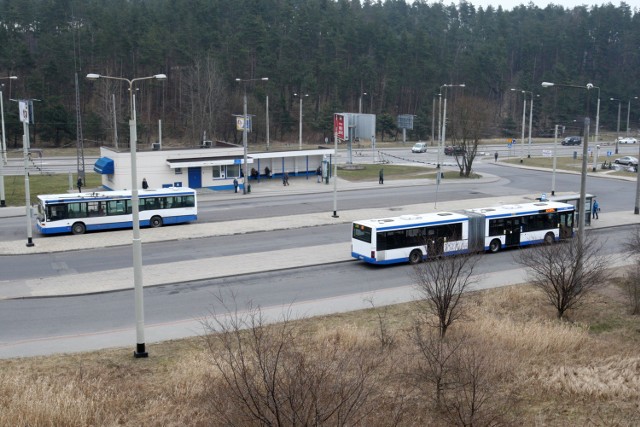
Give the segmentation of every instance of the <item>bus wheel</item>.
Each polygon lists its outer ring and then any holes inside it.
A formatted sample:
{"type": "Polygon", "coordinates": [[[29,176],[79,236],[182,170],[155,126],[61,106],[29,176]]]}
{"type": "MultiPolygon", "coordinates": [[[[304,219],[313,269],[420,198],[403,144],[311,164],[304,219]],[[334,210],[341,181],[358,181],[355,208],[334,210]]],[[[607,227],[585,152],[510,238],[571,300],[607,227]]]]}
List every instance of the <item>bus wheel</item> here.
{"type": "Polygon", "coordinates": [[[162,218],[158,216],[155,216],[151,218],[150,223],[151,227],[155,228],[160,227],[164,224],[163,223],[162,218]]]}
{"type": "Polygon", "coordinates": [[[547,244],[551,244],[555,242],[555,237],[553,233],[547,233],[544,238],[544,243],[547,244]]]}
{"type": "Polygon", "coordinates": [[[420,263],[422,260],[422,253],[421,251],[416,249],[411,252],[409,256],[409,263],[413,265],[416,264],[420,263]]]}
{"type": "Polygon", "coordinates": [[[72,227],[72,234],[77,235],[84,234],[86,230],[86,227],[83,223],[79,222],[78,223],[74,223],[72,227]]]}
{"type": "Polygon", "coordinates": [[[489,246],[489,249],[491,253],[495,253],[499,251],[501,247],[501,243],[499,239],[496,239],[492,240],[489,246]]]}

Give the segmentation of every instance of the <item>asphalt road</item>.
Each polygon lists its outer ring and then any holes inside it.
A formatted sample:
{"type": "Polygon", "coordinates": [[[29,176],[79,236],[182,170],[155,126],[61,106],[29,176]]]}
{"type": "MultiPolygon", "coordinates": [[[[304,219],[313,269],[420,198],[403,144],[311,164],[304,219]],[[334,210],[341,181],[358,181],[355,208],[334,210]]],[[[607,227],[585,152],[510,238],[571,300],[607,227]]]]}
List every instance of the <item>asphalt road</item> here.
{"type": "MultiPolygon", "coordinates": [[[[152,287],[144,289],[146,328],[167,334],[184,332],[174,332],[186,323],[191,330],[201,326],[201,321],[213,313],[227,313],[229,309],[242,312],[252,306],[279,308],[281,312],[291,307],[307,304],[322,306],[329,312],[338,308],[335,302],[353,295],[372,294],[379,292],[404,293],[414,282],[412,278],[413,269],[410,265],[374,266],[355,261],[341,263],[186,283],[152,287]]],[[[76,344],[82,340],[87,349],[124,345],[133,341],[122,332],[131,329],[133,321],[133,290],[101,294],[0,301],[0,357],[6,357],[75,350],[62,344],[66,341],[76,344]],[[87,341],[87,336],[100,342],[87,341]]],[[[514,260],[517,249],[493,254],[482,254],[475,273],[484,288],[502,284],[499,280],[494,281],[492,277],[505,273],[511,277],[521,270],[514,260]]],[[[624,251],[622,244],[629,233],[629,227],[596,230],[592,233],[604,241],[603,252],[614,257],[624,251]]],[[[374,296],[373,303],[381,306],[374,296]]],[[[366,305],[361,296],[360,305],[366,305]]]]}
{"type": "MultiPolygon", "coordinates": [[[[353,262],[320,267],[306,268],[153,288],[145,290],[146,321],[151,330],[167,338],[172,338],[168,330],[187,322],[194,329],[193,320],[222,309],[217,297],[235,295],[235,304],[245,309],[247,302],[272,307],[306,302],[319,305],[332,303],[336,297],[378,290],[406,289],[410,282],[410,267],[400,266],[381,269],[353,262]]],[[[58,298],[0,301],[0,354],[12,358],[9,343],[24,342],[19,354],[38,354],[44,350],[45,342],[50,351],[83,350],[64,343],[68,337],[89,336],[100,342],[91,344],[85,348],[122,345],[122,334],[133,324],[133,297],[130,291],[103,294],[58,298]]],[[[440,187],[437,196],[432,185],[416,195],[415,188],[377,188],[368,190],[344,192],[340,198],[341,209],[349,209],[401,205],[424,202],[467,199],[490,196],[529,194],[549,188],[551,173],[496,166],[489,162],[477,164],[476,170],[502,176],[500,180],[491,184],[454,184],[440,187]]],[[[217,254],[238,254],[262,251],[261,256],[269,256],[269,249],[288,247],[303,247],[349,240],[346,226],[329,226],[192,240],[188,242],[176,241],[144,245],[144,265],[179,260],[190,260],[217,254]]],[[[3,280],[17,280],[32,277],[54,276],[78,272],[102,271],[130,266],[131,259],[130,250],[106,248],[51,254],[0,257],[0,269],[3,273],[3,280]]],[[[309,195],[279,196],[264,198],[242,199],[200,205],[202,221],[211,221],[325,211],[332,197],[329,192],[309,195]]],[[[633,210],[636,183],[632,182],[589,177],[588,192],[597,194],[604,211],[609,206],[633,210]]],[[[494,255],[484,255],[487,261],[480,264],[487,275],[516,269],[509,252],[494,255]]],[[[24,218],[6,218],[0,225],[0,238],[7,238],[17,231],[24,234],[24,218]]],[[[618,253],[627,233],[624,228],[599,232],[608,235],[608,253],[618,253]]],[[[557,191],[579,191],[579,175],[556,174],[557,191]]],[[[123,343],[132,342],[133,338],[126,338],[123,343]]]]}

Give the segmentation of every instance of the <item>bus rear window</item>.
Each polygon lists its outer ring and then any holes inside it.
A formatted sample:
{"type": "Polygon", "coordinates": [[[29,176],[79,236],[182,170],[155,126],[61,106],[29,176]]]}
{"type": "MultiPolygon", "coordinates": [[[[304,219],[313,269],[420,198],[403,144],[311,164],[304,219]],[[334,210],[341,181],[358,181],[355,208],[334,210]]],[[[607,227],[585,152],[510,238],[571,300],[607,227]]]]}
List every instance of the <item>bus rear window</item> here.
{"type": "Polygon", "coordinates": [[[371,228],[358,224],[353,224],[353,229],[352,236],[353,238],[364,242],[371,243],[371,228]]]}

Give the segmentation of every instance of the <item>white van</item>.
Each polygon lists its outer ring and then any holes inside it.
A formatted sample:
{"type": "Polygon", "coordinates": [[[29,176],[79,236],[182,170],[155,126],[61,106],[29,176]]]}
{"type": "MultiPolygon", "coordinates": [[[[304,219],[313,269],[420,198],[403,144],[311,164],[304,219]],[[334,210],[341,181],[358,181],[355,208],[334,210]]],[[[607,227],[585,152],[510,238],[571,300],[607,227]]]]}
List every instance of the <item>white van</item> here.
{"type": "Polygon", "coordinates": [[[412,153],[423,153],[427,152],[427,144],[423,142],[417,142],[412,148],[412,153]]]}

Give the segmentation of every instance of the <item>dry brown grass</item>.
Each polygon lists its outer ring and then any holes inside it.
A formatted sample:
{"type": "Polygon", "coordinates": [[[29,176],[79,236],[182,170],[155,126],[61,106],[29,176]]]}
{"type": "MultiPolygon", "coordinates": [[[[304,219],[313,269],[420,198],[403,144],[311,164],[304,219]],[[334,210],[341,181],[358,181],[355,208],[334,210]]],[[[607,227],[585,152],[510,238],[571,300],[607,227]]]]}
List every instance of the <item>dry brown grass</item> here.
{"type": "MultiPolygon", "coordinates": [[[[640,318],[629,315],[613,284],[606,292],[592,295],[583,310],[570,313],[571,322],[555,320],[553,311],[546,307],[537,291],[530,287],[513,287],[473,293],[466,298],[466,318],[451,327],[450,333],[460,336],[472,336],[492,365],[485,367],[490,371],[491,385],[504,424],[557,426],[574,425],[636,425],[640,411],[640,318]]],[[[211,409],[213,369],[202,338],[149,345],[150,359],[133,359],[131,349],[116,349],[83,354],[61,355],[0,361],[0,425],[25,426],[132,425],[220,425],[211,409]]],[[[401,425],[447,425],[434,412],[424,395],[407,378],[416,362],[407,333],[413,321],[414,304],[405,304],[295,322],[302,333],[312,336],[317,348],[330,340],[337,340],[348,349],[356,343],[369,346],[372,353],[380,351],[380,343],[375,337],[381,317],[394,335],[383,372],[375,381],[385,397],[369,416],[380,421],[375,425],[390,425],[390,415],[399,409],[398,397],[403,396],[401,425]]]]}

